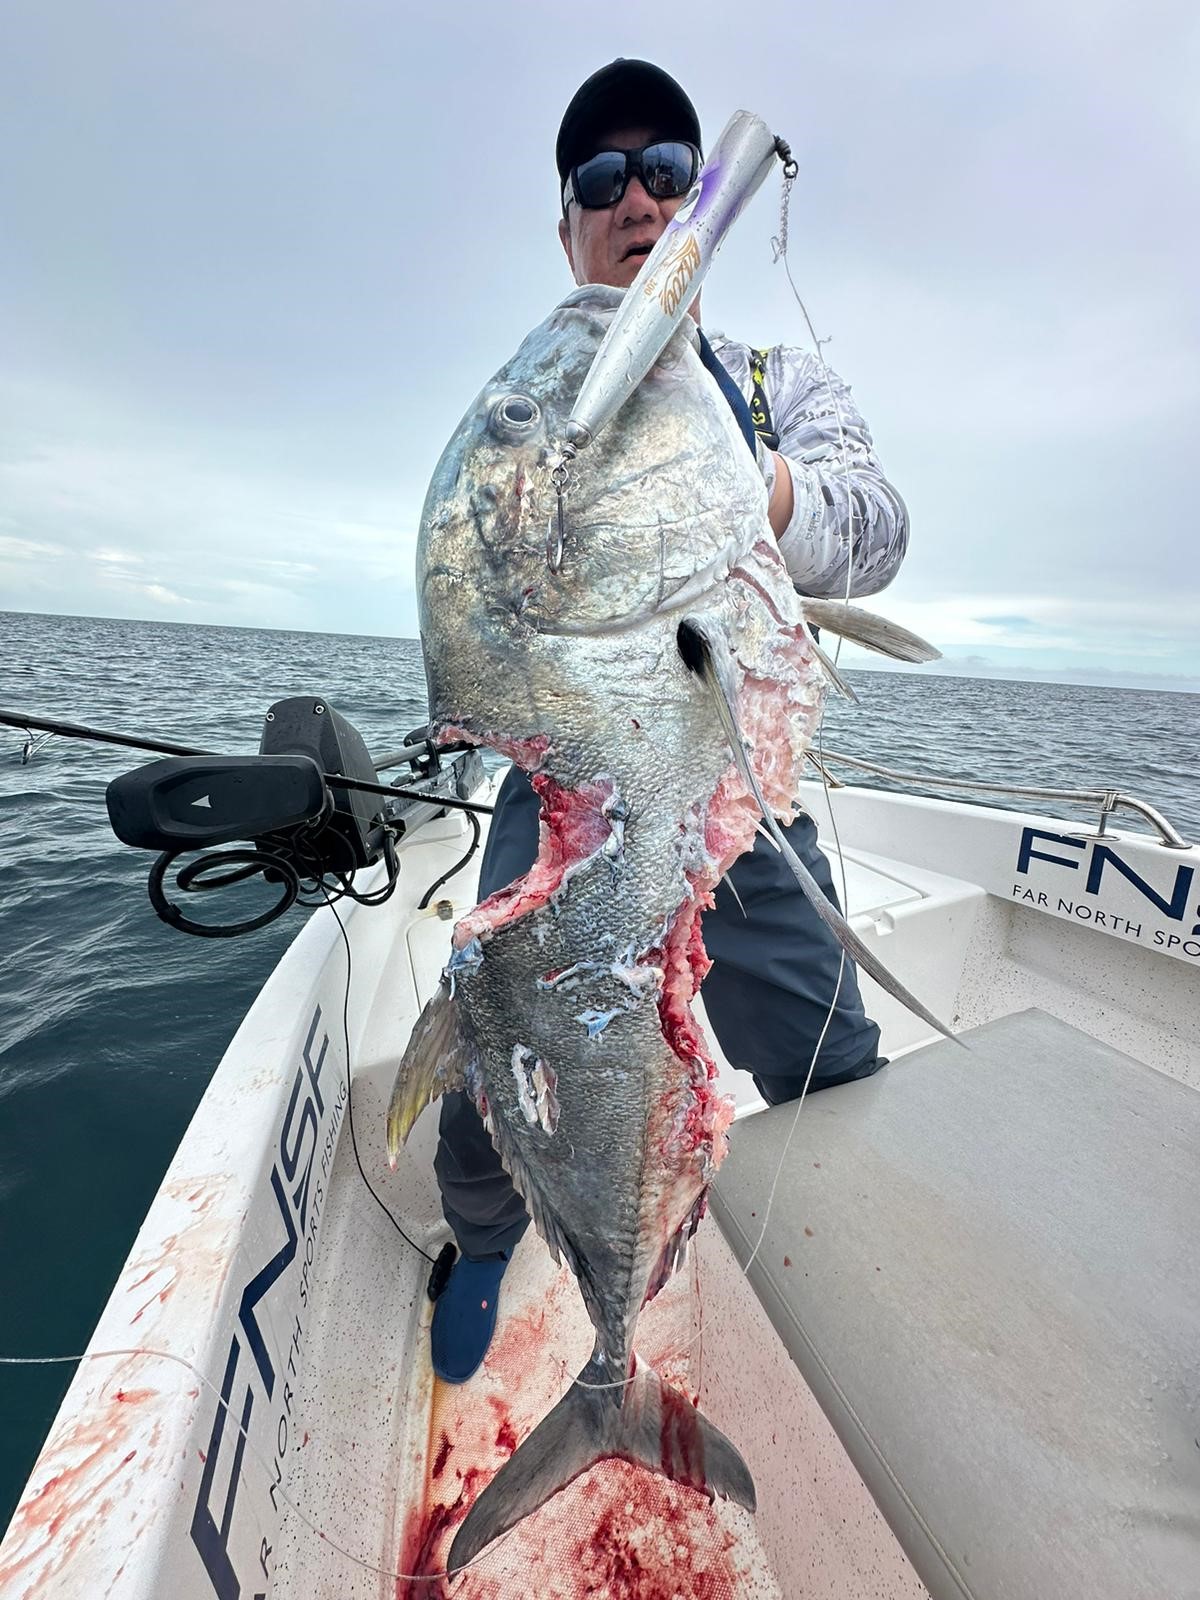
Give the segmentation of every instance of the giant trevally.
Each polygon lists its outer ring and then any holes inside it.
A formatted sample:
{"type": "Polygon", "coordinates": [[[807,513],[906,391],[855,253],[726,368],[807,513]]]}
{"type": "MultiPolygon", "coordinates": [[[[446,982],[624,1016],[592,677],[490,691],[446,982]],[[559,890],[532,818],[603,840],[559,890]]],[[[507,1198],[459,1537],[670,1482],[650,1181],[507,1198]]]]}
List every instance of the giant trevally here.
{"type": "MultiPolygon", "coordinates": [[[[484,389],[445,449],[425,500],[416,565],[431,719],[439,738],[487,744],[526,768],[541,802],[539,857],[529,872],[458,922],[443,983],[418,1020],[400,1068],[387,1123],[391,1157],[428,1100],[451,1088],[468,1090],[549,1249],[571,1266],[596,1333],[594,1352],[576,1381],[479,1496],[450,1548],[456,1568],[602,1457],[618,1456],[753,1509],[754,1483],[735,1445],[633,1353],[637,1315],[680,1262],[725,1147],[733,1112],[689,1005],[707,968],[700,922],[717,883],[765,821],[790,820],[804,751],[819,716],[826,682],[801,606],[768,528],[765,486],[727,405],[682,329],[597,440],[572,463],[562,525],[552,482],[555,445],[622,292],[592,285],[570,294],[484,389]]],[[[913,660],[934,653],[910,636],[840,606],[820,606],[821,617],[913,660]]],[[[854,954],[875,972],[871,959],[841,923],[854,954]]]]}

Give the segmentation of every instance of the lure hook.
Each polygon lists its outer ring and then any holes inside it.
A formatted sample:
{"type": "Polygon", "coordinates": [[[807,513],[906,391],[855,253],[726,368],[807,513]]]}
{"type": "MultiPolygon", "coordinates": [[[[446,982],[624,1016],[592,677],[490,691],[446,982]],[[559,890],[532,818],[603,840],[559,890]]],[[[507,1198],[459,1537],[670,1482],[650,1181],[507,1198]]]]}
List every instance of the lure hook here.
{"type": "Polygon", "coordinates": [[[554,464],[551,473],[551,482],[556,498],[555,508],[549,519],[547,532],[546,559],[549,572],[556,574],[561,570],[565,543],[565,502],[568,486],[568,462],[576,455],[572,445],[564,444],[558,448],[553,457],[554,464]]]}

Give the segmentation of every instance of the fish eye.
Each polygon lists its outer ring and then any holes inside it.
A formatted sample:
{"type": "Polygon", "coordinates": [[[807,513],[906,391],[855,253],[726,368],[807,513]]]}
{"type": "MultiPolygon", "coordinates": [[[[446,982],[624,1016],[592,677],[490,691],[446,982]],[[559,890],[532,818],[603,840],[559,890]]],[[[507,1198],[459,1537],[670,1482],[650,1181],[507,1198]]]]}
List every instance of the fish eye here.
{"type": "Polygon", "coordinates": [[[489,419],[489,430],[498,438],[505,442],[516,443],[528,438],[539,426],[541,419],[540,407],[530,398],[517,392],[500,397],[492,407],[489,419]]]}

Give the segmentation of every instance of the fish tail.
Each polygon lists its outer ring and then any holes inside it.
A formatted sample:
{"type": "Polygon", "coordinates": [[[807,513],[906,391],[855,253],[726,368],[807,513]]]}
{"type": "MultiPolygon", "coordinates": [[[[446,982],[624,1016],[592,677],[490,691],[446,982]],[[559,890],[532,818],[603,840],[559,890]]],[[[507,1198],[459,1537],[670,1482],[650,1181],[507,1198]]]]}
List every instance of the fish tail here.
{"type": "Polygon", "coordinates": [[[598,1347],[574,1384],[503,1466],[474,1503],[450,1547],[447,1566],[451,1572],[467,1565],[489,1544],[602,1459],[613,1456],[639,1464],[714,1497],[730,1498],[753,1512],[757,1501],[752,1477],[737,1448],[678,1391],[636,1360],[632,1380],[623,1383],[598,1347]]]}

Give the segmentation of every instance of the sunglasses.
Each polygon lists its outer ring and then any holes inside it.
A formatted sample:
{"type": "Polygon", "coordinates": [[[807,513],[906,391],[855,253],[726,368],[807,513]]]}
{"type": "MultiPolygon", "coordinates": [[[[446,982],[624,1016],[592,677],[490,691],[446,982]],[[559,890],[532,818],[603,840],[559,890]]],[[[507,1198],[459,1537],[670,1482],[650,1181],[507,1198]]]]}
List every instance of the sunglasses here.
{"type": "Polygon", "coordinates": [[[700,151],[692,144],[681,141],[658,141],[640,149],[602,151],[570,169],[569,191],[583,209],[604,209],[617,204],[623,197],[631,177],[637,175],[648,195],[661,201],[685,195],[695,180],[700,164],[700,151]]]}

